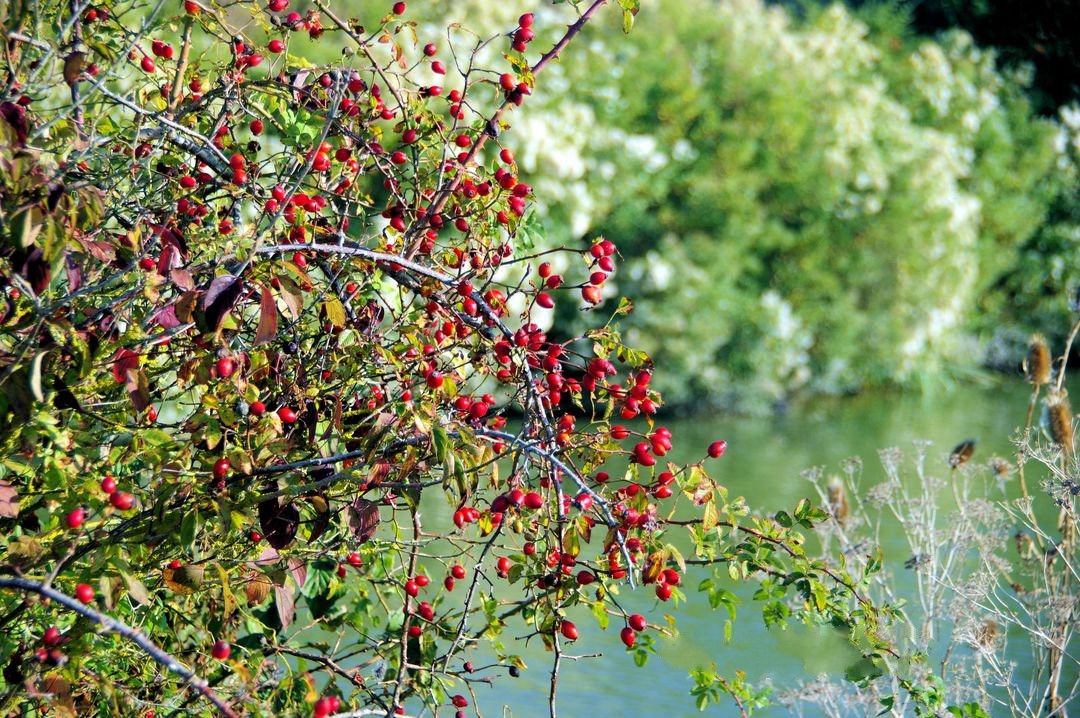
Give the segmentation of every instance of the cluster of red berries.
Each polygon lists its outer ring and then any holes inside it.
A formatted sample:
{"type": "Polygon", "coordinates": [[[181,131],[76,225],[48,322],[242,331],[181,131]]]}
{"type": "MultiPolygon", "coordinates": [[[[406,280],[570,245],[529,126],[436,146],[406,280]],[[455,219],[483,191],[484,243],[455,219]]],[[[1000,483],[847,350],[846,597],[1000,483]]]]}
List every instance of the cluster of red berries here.
{"type": "Polygon", "coordinates": [[[593,269],[589,277],[588,283],[581,288],[581,294],[583,299],[590,304],[595,305],[602,301],[602,288],[609,274],[614,271],[614,256],[616,252],[616,247],[610,240],[602,239],[590,245],[589,253],[591,258],[591,265],[593,269]]]}
{"type": "Polygon", "coordinates": [[[51,626],[43,632],[41,641],[42,645],[35,649],[35,659],[40,663],[52,666],[58,666],[62,665],[67,661],[67,657],[60,648],[68,639],[62,635],[56,626],[51,626]]]}
{"type": "Polygon", "coordinates": [[[324,718],[337,712],[341,706],[341,700],[336,696],[325,696],[316,700],[312,709],[312,714],[313,718],[324,718]]]}
{"type": "Polygon", "coordinates": [[[535,34],[532,28],[534,23],[534,13],[525,13],[518,18],[518,27],[512,35],[512,47],[515,52],[525,52],[529,43],[535,39],[535,34]]]}
{"type": "Polygon", "coordinates": [[[115,478],[110,475],[106,475],[101,481],[100,486],[103,492],[109,496],[109,500],[111,505],[118,510],[123,511],[130,510],[134,504],[134,496],[128,492],[119,491],[115,478]]]}

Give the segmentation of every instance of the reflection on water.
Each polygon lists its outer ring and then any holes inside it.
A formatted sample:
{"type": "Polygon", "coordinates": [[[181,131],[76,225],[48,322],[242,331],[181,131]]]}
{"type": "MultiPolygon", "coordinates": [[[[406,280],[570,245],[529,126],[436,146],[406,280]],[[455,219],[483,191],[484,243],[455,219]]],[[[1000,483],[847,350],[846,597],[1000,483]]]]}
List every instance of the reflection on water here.
{"type": "MultiPolygon", "coordinates": [[[[709,463],[715,477],[728,486],[732,496],[742,495],[761,513],[791,507],[804,495],[817,499],[811,485],[799,475],[809,467],[823,466],[826,471],[838,473],[844,460],[857,455],[864,459],[862,486],[869,487],[885,478],[877,458],[877,450],[891,446],[909,450],[915,440],[931,440],[927,464],[938,476],[947,473],[947,455],[959,441],[972,436],[979,441],[974,461],[1014,454],[1010,439],[1024,419],[1029,394],[1026,385],[1010,384],[987,389],[965,389],[933,396],[876,395],[822,402],[774,420],[722,416],[697,417],[666,422],[675,438],[674,462],[699,461],[711,440],[726,439],[730,448],[722,459],[709,463]]],[[[714,664],[723,676],[744,669],[750,682],[772,681],[779,690],[826,671],[836,677],[859,656],[839,632],[793,625],[785,631],[767,631],[745,588],[731,644],[723,642],[724,612],[713,612],[695,589],[701,576],[689,575],[684,583],[690,601],[676,612],[680,636],[658,643],[658,652],[643,669],[635,666],[619,642],[616,621],[603,633],[588,615],[574,616],[584,637],[570,650],[584,654],[603,652],[603,658],[565,662],[558,681],[560,716],[699,716],[689,692],[688,670],[714,664]]],[[[511,634],[504,637],[508,652],[522,654],[529,666],[519,679],[501,678],[489,691],[478,685],[479,704],[485,715],[503,715],[503,704],[510,704],[514,718],[546,717],[550,657],[537,640],[525,645],[511,634]]],[[[882,538],[886,548],[885,569],[903,580],[906,543],[895,528],[882,538]]],[[[658,622],[669,605],[659,609],[651,591],[643,590],[624,596],[624,607],[658,622]]],[[[734,715],[731,702],[709,709],[712,715],[734,715]]],[[[764,716],[788,715],[780,707],[760,712],[764,716]]]]}

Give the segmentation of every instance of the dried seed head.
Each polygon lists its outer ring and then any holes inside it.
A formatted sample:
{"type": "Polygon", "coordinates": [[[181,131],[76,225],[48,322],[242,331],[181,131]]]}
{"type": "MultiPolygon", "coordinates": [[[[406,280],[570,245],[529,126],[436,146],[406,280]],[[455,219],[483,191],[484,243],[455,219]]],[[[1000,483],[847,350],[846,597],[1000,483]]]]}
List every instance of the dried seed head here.
{"type": "Polygon", "coordinates": [[[1067,391],[1063,390],[1049,394],[1046,401],[1046,420],[1051,438],[1062,450],[1066,455],[1071,456],[1074,448],[1074,438],[1073,417],[1069,403],[1067,391]]]}
{"type": "Polygon", "coordinates": [[[1031,337],[1028,349],[1027,355],[1022,365],[1026,380],[1030,383],[1039,386],[1049,384],[1051,373],[1051,361],[1050,350],[1044,337],[1038,333],[1031,337]]]}
{"type": "Polygon", "coordinates": [[[843,482],[838,476],[832,476],[829,481],[827,487],[828,506],[831,513],[835,520],[843,527],[849,515],[849,507],[843,482]]]}
{"type": "Polygon", "coordinates": [[[950,468],[955,469],[964,464],[971,458],[974,452],[976,444],[975,439],[966,439],[957,445],[950,454],[948,461],[950,468]]]}
{"type": "Polygon", "coordinates": [[[996,642],[1000,631],[998,624],[991,619],[985,619],[975,630],[975,638],[980,647],[987,648],[992,648],[996,642]]]}
{"type": "Polygon", "coordinates": [[[1064,546],[1072,547],[1075,542],[1076,536],[1076,521],[1075,516],[1068,506],[1061,508],[1058,519],[1058,529],[1062,537],[1061,541],[1064,546]]]}
{"type": "Polygon", "coordinates": [[[996,477],[1003,478],[1009,475],[1012,471],[1014,467],[1011,462],[1001,457],[995,456],[989,460],[989,464],[996,477]]]}

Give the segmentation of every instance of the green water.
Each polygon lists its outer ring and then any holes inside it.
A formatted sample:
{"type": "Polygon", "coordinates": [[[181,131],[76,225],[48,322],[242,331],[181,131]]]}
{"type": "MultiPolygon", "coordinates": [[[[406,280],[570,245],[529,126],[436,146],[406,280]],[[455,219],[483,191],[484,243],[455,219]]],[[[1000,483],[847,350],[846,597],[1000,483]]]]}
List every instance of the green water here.
{"type": "MultiPolygon", "coordinates": [[[[863,486],[871,486],[884,478],[876,452],[889,446],[910,450],[915,440],[931,440],[927,464],[938,476],[945,474],[945,458],[953,446],[970,436],[979,440],[975,460],[1014,454],[1010,438],[1024,419],[1029,394],[1027,385],[1010,383],[989,388],[965,389],[933,395],[876,395],[818,403],[774,420],[714,415],[665,422],[675,436],[674,461],[698,461],[710,441],[723,438],[730,444],[726,456],[710,465],[716,478],[762,513],[792,507],[803,496],[815,497],[812,486],[799,475],[810,467],[820,466],[839,474],[842,461],[857,455],[864,459],[863,486]]],[[[658,603],[647,588],[623,597],[625,607],[660,622],[665,611],[677,615],[679,638],[659,642],[658,652],[643,669],[636,667],[619,642],[616,621],[603,633],[589,615],[573,616],[584,636],[569,651],[578,654],[604,653],[603,658],[565,662],[560,675],[557,705],[561,716],[696,716],[688,670],[714,663],[723,676],[744,669],[750,682],[771,681],[779,691],[823,672],[840,679],[846,666],[859,657],[841,636],[793,625],[786,631],[766,631],[757,607],[744,601],[730,644],[723,641],[724,612],[713,612],[695,587],[704,574],[689,573],[684,583],[689,600],[677,610],[658,603]]],[[[525,646],[511,630],[505,637],[508,651],[522,654],[529,667],[518,679],[501,676],[491,688],[475,686],[483,716],[546,717],[551,654],[546,654],[537,640],[525,646]]],[[[904,582],[903,562],[909,557],[903,537],[896,528],[882,537],[886,549],[885,568],[904,582]]],[[[738,715],[730,700],[705,711],[709,715],[738,715]]],[[[774,707],[758,713],[765,716],[789,715],[785,709],[774,707]]],[[[805,715],[819,715],[810,708],[805,715]]]]}

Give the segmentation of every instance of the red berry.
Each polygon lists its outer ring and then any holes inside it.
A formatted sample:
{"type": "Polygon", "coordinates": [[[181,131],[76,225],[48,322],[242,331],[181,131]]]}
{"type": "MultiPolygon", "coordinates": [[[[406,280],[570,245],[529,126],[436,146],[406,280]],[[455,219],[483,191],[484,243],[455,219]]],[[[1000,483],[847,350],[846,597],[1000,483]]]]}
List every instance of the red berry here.
{"type": "Polygon", "coordinates": [[[231,467],[231,464],[229,460],[225,458],[220,458],[214,464],[212,473],[215,479],[224,479],[231,467]]]}
{"type": "Polygon", "coordinates": [[[425,55],[430,57],[435,55],[437,51],[437,46],[433,43],[429,43],[424,46],[423,51],[425,55]]]}
{"type": "Polygon", "coordinates": [[[560,626],[560,632],[565,638],[572,641],[577,639],[579,635],[578,630],[573,622],[563,620],[560,626]]]}
{"type": "Polygon", "coordinates": [[[452,697],[451,701],[454,706],[458,708],[463,708],[469,706],[468,701],[463,695],[457,694],[452,697]]]}
{"type": "Polygon", "coordinates": [[[428,586],[430,582],[429,577],[424,574],[418,574],[414,579],[417,585],[422,588],[428,586]]]}
{"type": "Polygon", "coordinates": [[[671,586],[665,583],[657,583],[655,591],[656,595],[661,601],[665,601],[669,600],[672,594],[673,590],[671,586]]]}
{"type": "Polygon", "coordinates": [[[496,565],[497,572],[504,578],[511,568],[511,561],[506,557],[501,557],[497,560],[496,565]]]}
{"type": "Polygon", "coordinates": [[[553,308],[555,304],[554,300],[550,294],[544,293],[542,292],[537,295],[536,300],[537,305],[543,308],[549,309],[553,308]]]}
{"type": "Polygon", "coordinates": [[[640,614],[633,614],[629,616],[628,621],[629,626],[635,631],[643,631],[647,626],[647,622],[644,616],[640,614]]]}
{"type": "Polygon", "coordinates": [[[411,597],[416,597],[419,592],[419,585],[413,580],[411,579],[405,582],[404,587],[405,592],[411,597]]]}
{"type": "Polygon", "coordinates": [[[535,492],[530,492],[525,494],[523,502],[527,508],[535,510],[540,509],[543,505],[543,499],[539,493],[535,492]]]}
{"type": "Polygon", "coordinates": [[[110,503],[116,508],[121,511],[125,511],[131,509],[134,503],[134,496],[126,492],[114,491],[110,496],[110,503]]]}
{"type": "Polygon", "coordinates": [[[152,73],[155,71],[156,67],[153,59],[148,56],[144,56],[141,62],[141,67],[144,71],[148,73],[152,73]]]}
{"type": "Polygon", "coordinates": [[[578,584],[584,586],[593,583],[596,579],[595,575],[591,572],[587,570],[582,570],[577,573],[576,580],[578,584]]]}
{"type": "Polygon", "coordinates": [[[251,414],[255,416],[260,416],[265,413],[266,409],[265,405],[263,402],[256,400],[250,404],[249,409],[251,414]]]}
{"type": "Polygon", "coordinates": [[[218,640],[212,645],[211,654],[216,660],[223,661],[227,659],[231,652],[231,647],[229,643],[223,640],[218,640]]]}
{"type": "Polygon", "coordinates": [[[87,584],[81,583],[76,586],[75,594],[76,598],[81,602],[85,604],[89,604],[93,602],[95,597],[95,593],[93,588],[87,584]]]}
{"type": "Polygon", "coordinates": [[[527,28],[532,26],[534,21],[534,13],[525,13],[519,17],[518,23],[519,27],[523,28],[527,28]]]}
{"type": "Polygon", "coordinates": [[[393,14],[398,15],[403,15],[406,11],[406,2],[397,2],[393,4],[392,10],[393,14]]]}
{"type": "Polygon", "coordinates": [[[712,458],[720,458],[725,453],[727,446],[727,442],[721,439],[720,441],[716,441],[710,444],[708,448],[708,455],[712,458]]]}
{"type": "Polygon", "coordinates": [[[111,494],[115,492],[117,488],[116,480],[110,475],[106,475],[102,480],[100,484],[102,491],[107,494],[111,494]]]}
{"type": "Polygon", "coordinates": [[[267,47],[269,51],[276,54],[280,53],[284,51],[284,44],[282,40],[278,39],[273,39],[268,43],[267,47]]]}
{"type": "Polygon", "coordinates": [[[620,639],[628,648],[632,648],[635,645],[636,637],[634,630],[629,627],[624,627],[620,633],[620,639]]]}
{"type": "Polygon", "coordinates": [[[287,424],[295,422],[297,418],[296,412],[292,409],[288,407],[281,407],[277,413],[281,421],[287,424]]]}
{"type": "Polygon", "coordinates": [[[350,552],[346,558],[347,563],[352,566],[357,567],[362,566],[362,559],[361,555],[357,552],[350,552]]]}
{"type": "Polygon", "coordinates": [[[451,569],[451,575],[456,579],[460,580],[464,579],[466,575],[466,571],[464,567],[456,563],[451,569]]]}
{"type": "Polygon", "coordinates": [[[73,510],[67,514],[65,521],[68,528],[73,529],[79,528],[84,522],[86,513],[84,509],[80,507],[73,510]]]}
{"type": "Polygon", "coordinates": [[[53,626],[45,630],[42,637],[42,641],[45,646],[50,647],[60,644],[61,635],[57,627],[53,626]]]}

